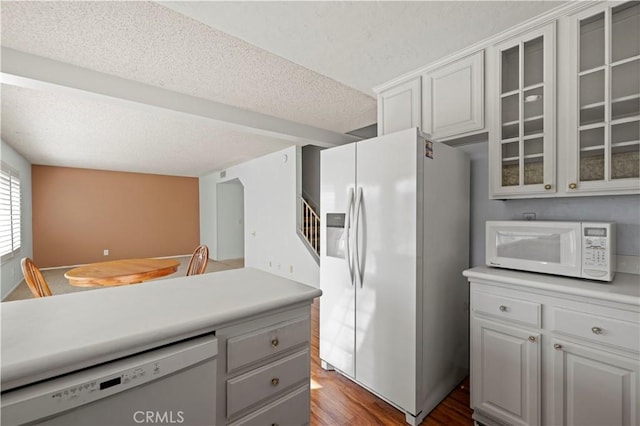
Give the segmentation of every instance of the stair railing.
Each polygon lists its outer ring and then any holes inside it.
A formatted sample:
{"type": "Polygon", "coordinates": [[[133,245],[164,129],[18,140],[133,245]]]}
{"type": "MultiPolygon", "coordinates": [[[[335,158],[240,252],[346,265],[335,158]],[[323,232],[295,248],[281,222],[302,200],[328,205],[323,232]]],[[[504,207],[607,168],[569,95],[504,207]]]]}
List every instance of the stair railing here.
{"type": "Polygon", "coordinates": [[[314,251],[319,255],[320,249],[320,219],[318,215],[308,202],[304,198],[300,197],[302,207],[301,210],[301,232],[314,251]]]}

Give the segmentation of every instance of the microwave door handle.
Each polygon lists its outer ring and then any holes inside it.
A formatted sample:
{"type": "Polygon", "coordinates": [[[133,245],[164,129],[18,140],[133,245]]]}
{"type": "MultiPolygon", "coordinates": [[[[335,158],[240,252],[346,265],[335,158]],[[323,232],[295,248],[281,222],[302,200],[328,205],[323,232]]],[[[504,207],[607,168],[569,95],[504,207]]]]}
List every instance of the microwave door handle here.
{"type": "Polygon", "coordinates": [[[355,213],[354,240],[355,249],[354,247],[355,255],[355,268],[360,283],[360,287],[363,288],[363,283],[362,272],[360,266],[359,240],[359,232],[360,214],[361,204],[362,206],[363,193],[362,186],[358,190],[355,213]]]}
{"type": "Polygon", "coordinates": [[[353,209],[354,189],[350,187],[348,198],[348,205],[344,227],[345,243],[346,248],[345,253],[345,259],[350,278],[350,282],[353,287],[354,283],[354,276],[352,256],[350,246],[350,241],[351,217],[353,209]]]}

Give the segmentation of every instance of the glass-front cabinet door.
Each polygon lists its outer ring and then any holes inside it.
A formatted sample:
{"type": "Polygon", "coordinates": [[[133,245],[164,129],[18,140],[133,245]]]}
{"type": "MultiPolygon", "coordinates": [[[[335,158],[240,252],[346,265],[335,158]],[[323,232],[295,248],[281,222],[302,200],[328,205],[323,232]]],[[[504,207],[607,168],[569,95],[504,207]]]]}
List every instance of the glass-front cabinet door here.
{"type": "Polygon", "coordinates": [[[550,194],[556,192],[555,165],[555,24],[554,23],[497,45],[493,49],[494,75],[496,79],[493,86],[498,93],[491,134],[490,147],[490,168],[492,175],[492,197],[497,198],[535,193],[550,194]]]}
{"type": "Polygon", "coordinates": [[[566,192],[627,190],[640,191],[640,2],[632,1],[624,3],[608,3],[583,11],[574,18],[572,31],[576,41],[573,61],[576,99],[575,108],[575,141],[569,154],[571,165],[567,177],[566,192]]]}

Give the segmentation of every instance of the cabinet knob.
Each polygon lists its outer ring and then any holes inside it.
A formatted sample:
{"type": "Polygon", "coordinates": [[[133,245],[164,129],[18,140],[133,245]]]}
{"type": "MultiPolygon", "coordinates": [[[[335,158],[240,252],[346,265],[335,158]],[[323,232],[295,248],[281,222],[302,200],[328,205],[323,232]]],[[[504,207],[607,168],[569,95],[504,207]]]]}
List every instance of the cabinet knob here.
{"type": "Polygon", "coordinates": [[[279,378],[276,377],[271,379],[271,383],[273,386],[277,386],[279,383],[279,378]]]}
{"type": "Polygon", "coordinates": [[[503,305],[501,305],[500,304],[499,309],[501,312],[505,312],[507,311],[507,307],[503,305]]]}
{"type": "Polygon", "coordinates": [[[577,184],[575,183],[571,183],[568,185],[569,189],[572,189],[573,190],[577,188],[577,184]]]}
{"type": "Polygon", "coordinates": [[[602,334],[602,329],[599,327],[595,326],[591,328],[591,330],[592,332],[597,335],[602,334]]]}
{"type": "Polygon", "coordinates": [[[537,342],[535,341],[537,340],[535,336],[529,336],[528,340],[533,343],[537,342]]]}
{"type": "Polygon", "coordinates": [[[562,349],[562,345],[558,344],[554,344],[553,346],[555,350],[560,350],[562,349]]]}
{"type": "Polygon", "coordinates": [[[279,344],[279,340],[276,338],[275,338],[271,340],[271,344],[274,348],[278,346],[279,344]]]}
{"type": "Polygon", "coordinates": [[[545,190],[551,190],[552,186],[551,184],[545,184],[544,187],[545,190]]]}

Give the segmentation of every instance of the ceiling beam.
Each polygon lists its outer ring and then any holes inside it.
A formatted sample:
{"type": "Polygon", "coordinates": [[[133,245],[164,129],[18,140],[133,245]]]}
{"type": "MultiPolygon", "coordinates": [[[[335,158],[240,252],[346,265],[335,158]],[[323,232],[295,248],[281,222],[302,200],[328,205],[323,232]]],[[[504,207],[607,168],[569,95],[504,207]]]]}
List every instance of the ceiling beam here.
{"type": "Polygon", "coordinates": [[[0,83],[21,87],[70,94],[97,101],[114,103],[146,110],[183,114],[207,119],[243,132],[286,140],[301,146],[311,144],[324,147],[332,147],[359,140],[360,138],[286,120],[209,100],[188,95],[53,60],[8,48],[2,46],[0,83]]]}

